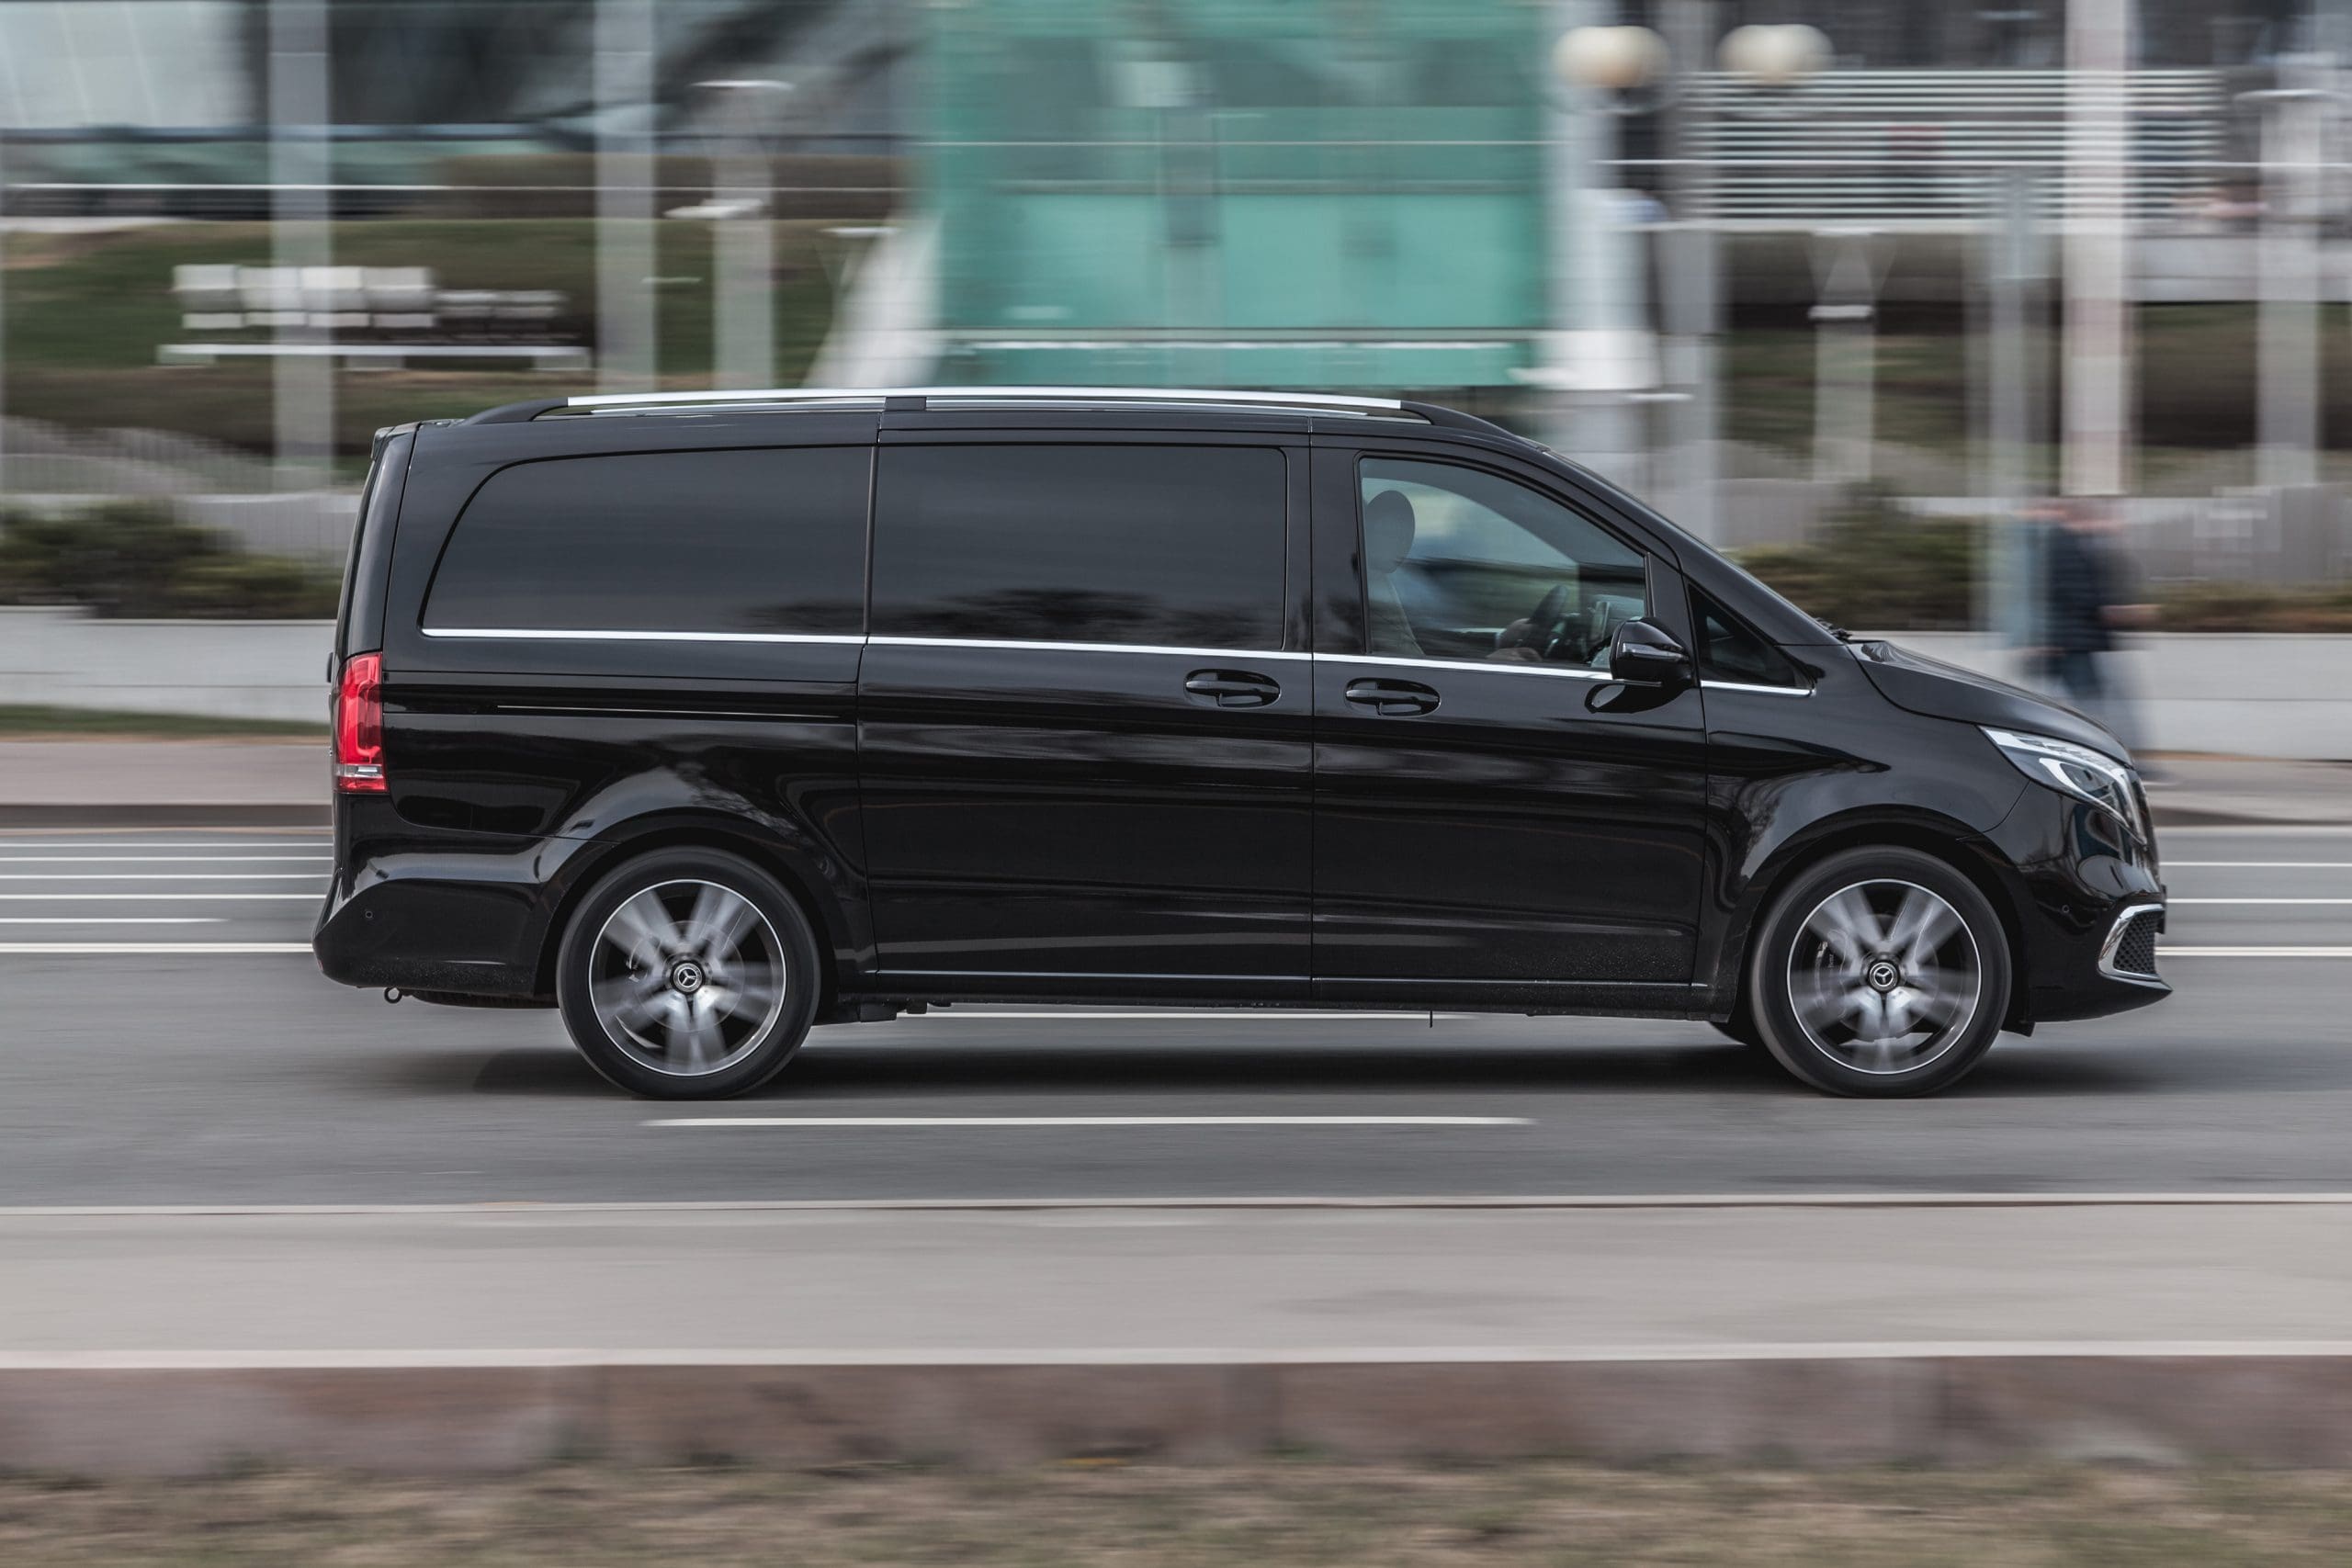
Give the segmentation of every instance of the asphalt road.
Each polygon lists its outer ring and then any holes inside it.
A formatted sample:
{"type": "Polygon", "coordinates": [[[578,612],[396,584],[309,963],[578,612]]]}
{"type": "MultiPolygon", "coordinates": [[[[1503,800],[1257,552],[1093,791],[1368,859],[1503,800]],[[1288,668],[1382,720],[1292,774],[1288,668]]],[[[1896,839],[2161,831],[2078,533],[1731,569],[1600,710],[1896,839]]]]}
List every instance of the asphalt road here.
{"type": "Polygon", "coordinates": [[[771,1092],[718,1106],[654,1106],[617,1096],[579,1063],[553,1015],[399,1007],[326,983],[300,953],[327,869],[322,836],[311,831],[10,831],[0,842],[0,1206],[820,1199],[1122,1198],[1813,1192],[2352,1190],[2352,830],[2174,829],[2163,836],[2176,906],[2165,965],[2180,994],[2158,1009],[2004,1042],[1962,1089],[1939,1100],[1872,1105],[1816,1098],[1697,1024],[1599,1021],[974,1009],[820,1032],[771,1092]]]}

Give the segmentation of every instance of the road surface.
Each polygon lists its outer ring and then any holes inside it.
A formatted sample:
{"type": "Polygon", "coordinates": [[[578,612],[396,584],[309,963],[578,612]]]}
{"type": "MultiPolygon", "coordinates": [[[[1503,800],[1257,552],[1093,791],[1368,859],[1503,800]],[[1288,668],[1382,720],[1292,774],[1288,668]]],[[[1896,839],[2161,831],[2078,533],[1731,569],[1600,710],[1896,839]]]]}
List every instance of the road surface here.
{"type": "Polygon", "coordinates": [[[322,980],[303,950],[328,863],[321,831],[13,830],[0,835],[0,1206],[907,1199],[1532,1196],[1624,1193],[2224,1192],[2352,1190],[2352,829],[2174,829],[2164,835],[2175,910],[2164,964],[2180,994],[2154,1010],[2004,1041],[1961,1090],[1934,1100],[1864,1104],[1814,1096],[1698,1023],[1547,1019],[974,1009],[816,1032],[799,1061],[761,1097],[713,1105],[649,1105],[611,1091],[571,1052],[553,1014],[396,1006],[322,980]]]}

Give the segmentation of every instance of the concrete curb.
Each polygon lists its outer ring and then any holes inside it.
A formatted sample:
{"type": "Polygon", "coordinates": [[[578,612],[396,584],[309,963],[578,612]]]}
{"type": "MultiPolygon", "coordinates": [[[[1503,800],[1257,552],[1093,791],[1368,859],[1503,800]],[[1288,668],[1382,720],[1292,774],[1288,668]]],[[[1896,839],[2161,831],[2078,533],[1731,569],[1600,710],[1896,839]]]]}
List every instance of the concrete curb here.
{"type": "Polygon", "coordinates": [[[1540,1455],[1630,1464],[1669,1460],[1834,1466],[2058,1459],[2352,1467],[2352,1348],[2254,1346],[2157,1350],[1992,1346],[1956,1353],[1860,1352],[1810,1346],[1751,1347],[1748,1354],[1650,1352],[1461,1358],[1393,1351],[1370,1359],[1134,1358],[1115,1360],[864,1360],[531,1357],[322,1357],[308,1365],[15,1356],[0,1365],[0,1470],[70,1475],[198,1475],[257,1462],[411,1475],[514,1471],[580,1458],[651,1465],[721,1461],[790,1466],[899,1461],[1001,1466],[1081,1457],[1230,1461],[1285,1450],[1344,1459],[1485,1459],[1540,1455]]]}

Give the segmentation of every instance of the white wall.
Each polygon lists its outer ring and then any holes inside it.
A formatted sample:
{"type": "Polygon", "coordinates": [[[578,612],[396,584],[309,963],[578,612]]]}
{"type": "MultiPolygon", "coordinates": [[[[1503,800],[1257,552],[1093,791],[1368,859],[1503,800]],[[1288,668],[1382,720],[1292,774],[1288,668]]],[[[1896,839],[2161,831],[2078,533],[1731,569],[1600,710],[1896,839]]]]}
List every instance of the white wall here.
{"type": "MultiPolygon", "coordinates": [[[[2154,634],[2130,638],[2131,647],[2109,657],[2110,668],[2136,703],[2142,748],[2156,751],[2199,752],[2331,761],[2352,760],[2352,636],[2286,634],[2154,634]]],[[[2028,686],[2016,651],[1980,633],[1875,633],[1915,651],[2028,686]]]]}
{"type": "MultiPolygon", "coordinates": [[[[325,666],[334,636],[330,622],[94,620],[64,608],[0,608],[0,703],[325,722],[325,666]]],[[[2127,687],[2136,694],[2149,750],[2352,761],[2352,636],[2171,634],[2143,637],[2113,660],[2127,687]]],[[[2019,680],[2018,657],[1993,638],[1967,632],[1880,634],[1919,653],[2011,680],[2019,680]]]]}
{"type": "Polygon", "coordinates": [[[325,621],[163,621],[92,619],[70,609],[0,607],[0,702],[153,713],[327,722],[326,662],[333,645],[333,624],[325,621]]]}

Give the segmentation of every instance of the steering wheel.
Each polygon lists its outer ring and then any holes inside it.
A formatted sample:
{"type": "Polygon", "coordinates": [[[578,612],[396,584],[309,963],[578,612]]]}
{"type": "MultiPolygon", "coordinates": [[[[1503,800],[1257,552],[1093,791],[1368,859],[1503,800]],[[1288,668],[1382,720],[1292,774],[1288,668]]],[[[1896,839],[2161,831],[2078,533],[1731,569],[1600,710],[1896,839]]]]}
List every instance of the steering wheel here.
{"type": "Polygon", "coordinates": [[[1525,645],[1533,648],[1541,660],[1553,660],[1567,631],[1561,615],[1566,603],[1567,590],[1566,584],[1555,584],[1544,597],[1529,618],[1532,635],[1525,645]]]}

